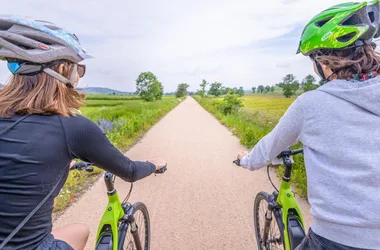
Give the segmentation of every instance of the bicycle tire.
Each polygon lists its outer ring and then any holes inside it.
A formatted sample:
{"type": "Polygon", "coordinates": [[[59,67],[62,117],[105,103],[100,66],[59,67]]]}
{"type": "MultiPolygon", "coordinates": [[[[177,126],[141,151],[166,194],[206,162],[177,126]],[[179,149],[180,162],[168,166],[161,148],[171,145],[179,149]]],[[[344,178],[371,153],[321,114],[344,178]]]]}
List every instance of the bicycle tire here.
{"type": "MultiPolygon", "coordinates": [[[[135,217],[135,220],[137,224],[141,243],[143,250],[150,250],[150,220],[148,210],[145,204],[141,202],[137,202],[132,205],[135,209],[134,216],[141,212],[143,218],[142,223],[139,219],[135,217]],[[143,236],[140,235],[143,231],[143,236]]],[[[136,244],[135,246],[134,240],[130,231],[128,225],[123,222],[119,227],[120,228],[120,232],[121,237],[119,237],[119,249],[134,250],[136,249],[136,244]]]]}
{"type": "Polygon", "coordinates": [[[265,192],[261,192],[256,195],[255,199],[253,212],[254,218],[254,226],[257,245],[259,250],[265,250],[263,249],[274,250],[278,250],[276,249],[285,250],[285,244],[282,229],[281,231],[282,226],[280,226],[276,213],[272,213],[272,219],[270,223],[270,226],[268,234],[268,239],[266,243],[263,243],[263,239],[265,219],[265,214],[268,210],[268,206],[269,200],[268,201],[269,194],[265,192]],[[275,230],[276,226],[279,234],[278,237],[273,237],[273,232],[277,232],[275,230]],[[262,210],[261,208],[263,202],[265,207],[264,214],[259,214],[262,210]]]}

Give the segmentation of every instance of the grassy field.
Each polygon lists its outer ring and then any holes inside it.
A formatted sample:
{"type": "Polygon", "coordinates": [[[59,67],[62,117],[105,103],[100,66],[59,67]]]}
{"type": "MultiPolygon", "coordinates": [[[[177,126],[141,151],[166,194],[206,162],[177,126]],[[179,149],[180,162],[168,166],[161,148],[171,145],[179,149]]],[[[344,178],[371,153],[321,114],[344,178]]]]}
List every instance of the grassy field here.
{"type": "MultiPolygon", "coordinates": [[[[221,112],[220,107],[223,98],[206,97],[202,98],[198,96],[194,97],[202,106],[216,117],[220,122],[226,126],[238,137],[243,145],[250,149],[254,147],[255,144],[273,129],[292,102],[296,99],[294,98],[285,98],[272,95],[263,96],[262,94],[253,94],[242,97],[242,99],[244,106],[236,113],[226,115],[221,112]]],[[[298,155],[294,157],[295,161],[292,172],[292,183],[295,184],[297,193],[302,197],[306,197],[307,192],[305,168],[302,155],[298,155]]],[[[278,175],[280,177],[284,169],[279,168],[278,175]]],[[[294,148],[300,147],[303,145],[299,144],[294,146],[294,148]]]]}
{"type": "MultiPolygon", "coordinates": [[[[141,100],[135,100],[136,97],[127,99],[129,96],[92,95],[91,95],[86,98],[87,105],[81,109],[82,114],[96,123],[106,131],[107,136],[113,144],[124,152],[128,147],[134,143],[154,124],[182,101],[172,96],[164,96],[162,100],[154,102],[145,102],[141,100]]],[[[71,202],[75,200],[80,192],[97,179],[101,170],[96,168],[93,173],[88,173],[84,171],[71,171],[63,189],[55,200],[54,211],[57,212],[62,210],[68,206],[71,202]]]]}
{"type": "Polygon", "coordinates": [[[139,100],[140,98],[139,96],[129,95],[116,95],[98,94],[87,94],[86,96],[86,100],[139,100]]]}
{"type": "Polygon", "coordinates": [[[265,114],[274,118],[278,118],[282,116],[290,105],[295,99],[296,98],[285,98],[278,96],[269,96],[255,95],[251,95],[249,96],[245,96],[242,98],[243,102],[245,108],[254,111],[261,111],[265,112],[265,114]]]}

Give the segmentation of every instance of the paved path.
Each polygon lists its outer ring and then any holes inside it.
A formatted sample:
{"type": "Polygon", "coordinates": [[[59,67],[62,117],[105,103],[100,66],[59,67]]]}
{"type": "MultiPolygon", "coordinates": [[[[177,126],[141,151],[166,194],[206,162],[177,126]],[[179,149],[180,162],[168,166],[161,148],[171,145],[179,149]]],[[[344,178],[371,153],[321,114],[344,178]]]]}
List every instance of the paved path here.
{"type": "MultiPolygon", "coordinates": [[[[130,201],[140,200],[146,204],[150,214],[152,235],[151,240],[151,250],[166,249],[234,249],[238,250],[247,249],[256,249],[253,227],[253,201],[256,194],[262,190],[269,191],[273,190],[267,178],[266,168],[252,172],[235,166],[231,163],[238,151],[244,150],[235,136],[206,111],[192,98],[188,98],[173,110],[150,130],[141,141],[127,152],[127,156],[135,160],[143,160],[159,157],[167,159],[168,163],[168,170],[164,175],[150,176],[135,183],[130,201]]],[[[55,222],[55,227],[77,222],[85,223],[91,227],[91,234],[86,249],[94,249],[94,244],[97,225],[105,208],[107,201],[106,191],[102,177],[78,202],[73,205],[55,222]]],[[[130,184],[117,179],[116,185],[120,198],[126,197],[130,184]]],[[[305,201],[300,201],[306,223],[307,229],[312,221],[309,212],[309,207],[305,201]]]]}

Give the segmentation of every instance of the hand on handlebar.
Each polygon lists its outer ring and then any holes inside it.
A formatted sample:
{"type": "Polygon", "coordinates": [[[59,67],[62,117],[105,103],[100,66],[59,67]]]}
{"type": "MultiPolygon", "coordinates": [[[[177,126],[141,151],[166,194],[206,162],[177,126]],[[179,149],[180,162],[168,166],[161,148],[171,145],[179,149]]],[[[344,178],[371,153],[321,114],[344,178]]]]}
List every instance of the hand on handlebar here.
{"type": "Polygon", "coordinates": [[[70,170],[84,170],[88,172],[93,172],[93,164],[88,162],[78,162],[74,164],[71,164],[70,170]]]}
{"type": "Polygon", "coordinates": [[[161,159],[156,159],[154,160],[148,161],[155,165],[156,169],[155,173],[164,173],[167,169],[167,162],[165,160],[161,159]]]}
{"type": "Polygon", "coordinates": [[[246,151],[242,151],[244,152],[239,152],[237,156],[237,159],[240,160],[249,153],[246,151]]]}

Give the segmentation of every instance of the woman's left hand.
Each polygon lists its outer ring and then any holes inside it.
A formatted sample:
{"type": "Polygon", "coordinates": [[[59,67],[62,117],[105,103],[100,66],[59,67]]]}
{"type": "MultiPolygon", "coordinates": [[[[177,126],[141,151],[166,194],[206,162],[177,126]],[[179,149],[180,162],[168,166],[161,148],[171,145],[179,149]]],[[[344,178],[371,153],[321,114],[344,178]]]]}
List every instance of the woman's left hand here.
{"type": "Polygon", "coordinates": [[[238,153],[237,158],[237,159],[241,160],[242,158],[248,154],[248,152],[246,151],[245,151],[238,153]]]}

